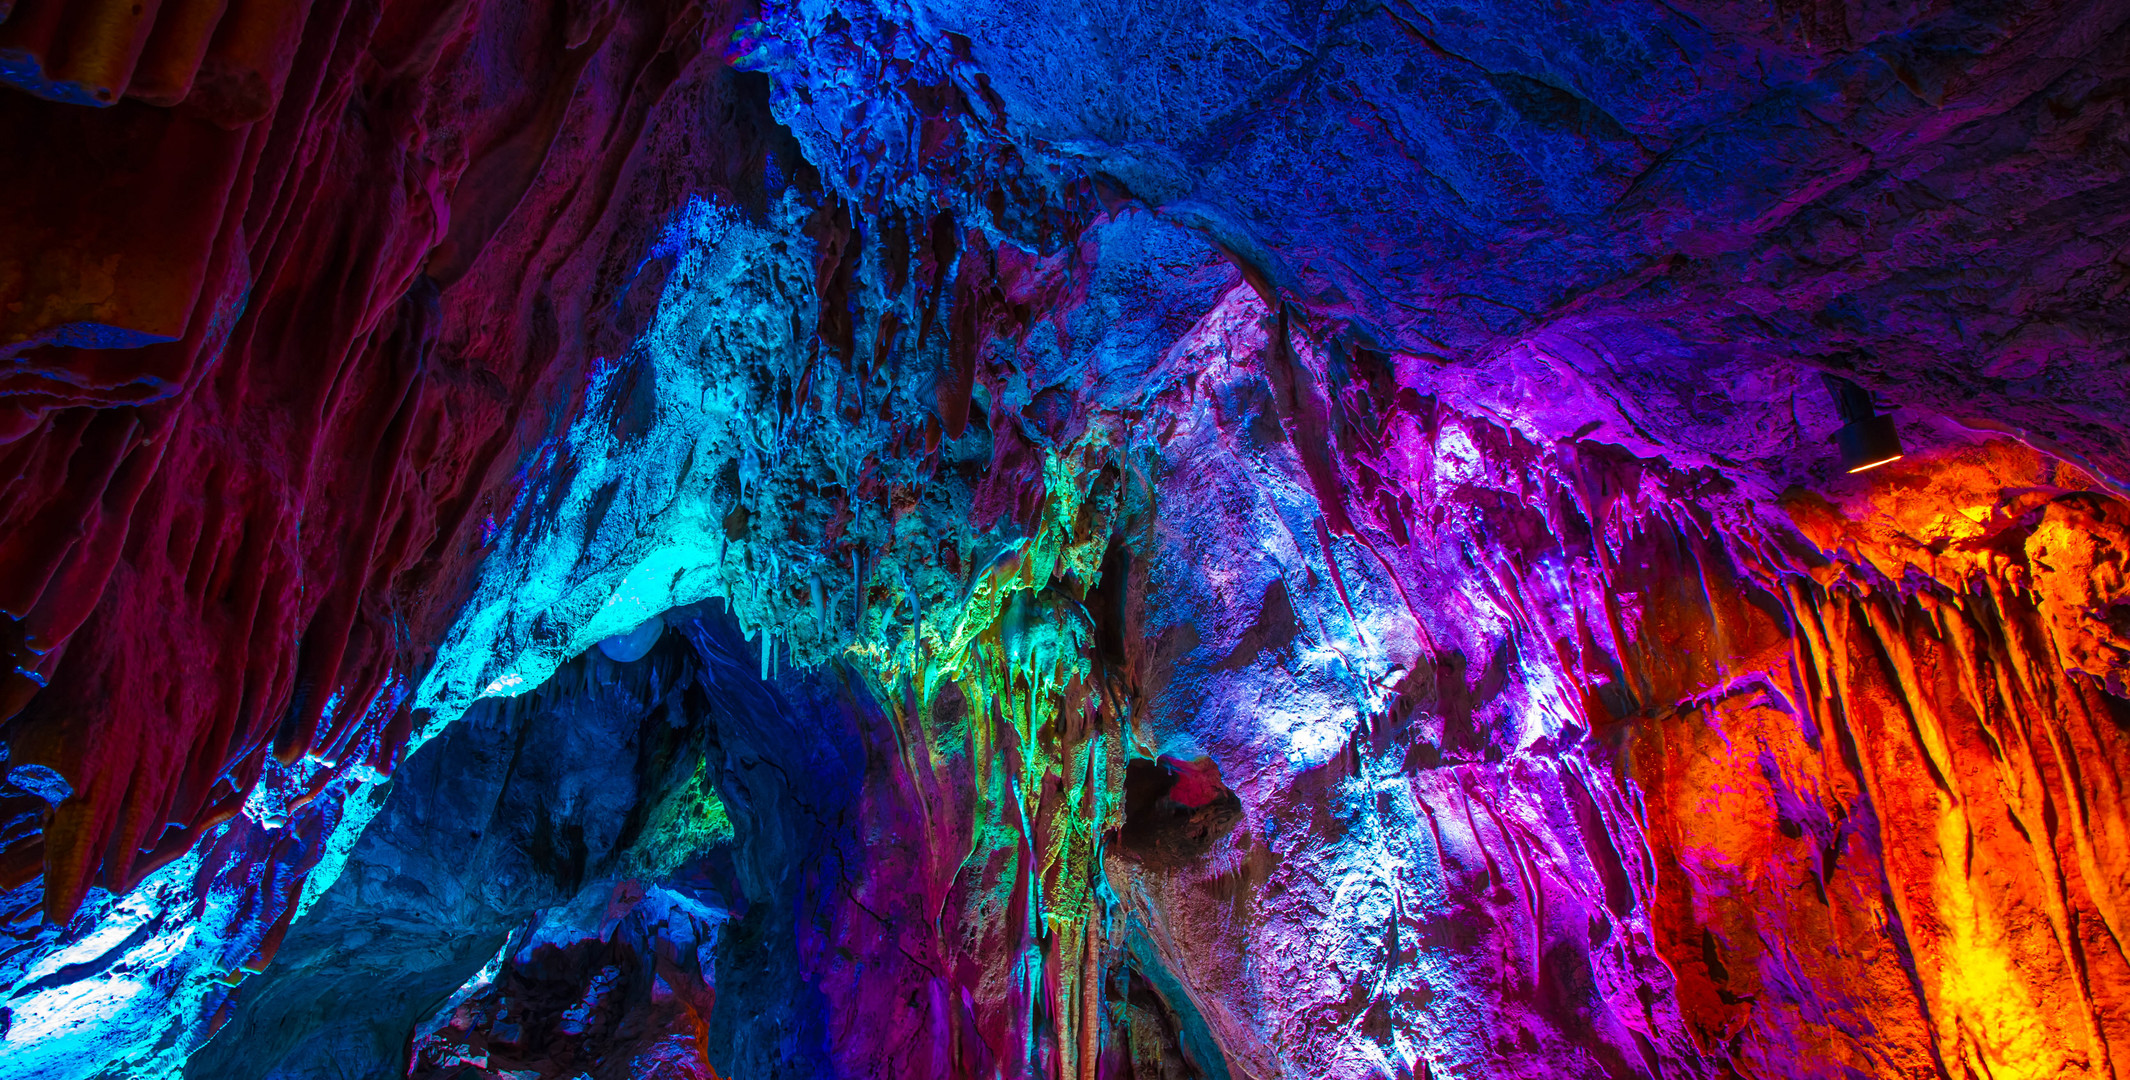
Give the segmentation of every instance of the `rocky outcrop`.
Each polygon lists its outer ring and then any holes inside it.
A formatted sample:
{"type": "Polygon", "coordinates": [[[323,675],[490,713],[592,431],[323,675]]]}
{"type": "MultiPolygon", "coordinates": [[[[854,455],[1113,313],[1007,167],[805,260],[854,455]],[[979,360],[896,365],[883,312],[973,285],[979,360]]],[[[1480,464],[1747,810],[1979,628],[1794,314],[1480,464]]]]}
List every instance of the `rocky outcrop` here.
{"type": "MultiPolygon", "coordinates": [[[[350,852],[343,872],[284,938],[273,964],[217,1005],[217,1036],[185,1066],[197,1076],[399,1075],[406,1068],[408,1035],[493,957],[540,947],[528,924],[540,911],[559,911],[542,929],[569,928],[572,915],[598,928],[630,873],[671,870],[656,850],[673,829],[652,813],[693,780],[706,727],[692,714],[693,664],[670,648],[630,669],[588,655],[540,694],[486,704],[421,749],[377,795],[384,804],[350,852]]],[[[714,888],[684,897],[717,903],[714,888]]]]}

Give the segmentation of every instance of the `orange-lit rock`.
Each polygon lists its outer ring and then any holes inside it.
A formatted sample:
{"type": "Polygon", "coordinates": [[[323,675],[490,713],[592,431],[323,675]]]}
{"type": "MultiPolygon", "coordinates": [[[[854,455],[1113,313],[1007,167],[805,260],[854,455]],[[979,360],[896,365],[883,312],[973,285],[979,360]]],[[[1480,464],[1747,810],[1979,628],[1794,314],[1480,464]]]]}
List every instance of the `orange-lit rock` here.
{"type": "Polygon", "coordinates": [[[2130,3],[1838,5],[1160,2],[1114,18],[1058,0],[840,0],[836,3],[0,0],[0,468],[0,1040],[0,1063],[55,1076],[190,1067],[196,1076],[354,1072],[714,1075],[1141,1078],[2130,1078],[2130,523],[2122,423],[2130,3]],[[1822,371],[1868,384],[1908,445],[1904,459],[1855,476],[1832,463],[1822,371]],[[388,784],[416,729],[440,733],[388,784]]]}

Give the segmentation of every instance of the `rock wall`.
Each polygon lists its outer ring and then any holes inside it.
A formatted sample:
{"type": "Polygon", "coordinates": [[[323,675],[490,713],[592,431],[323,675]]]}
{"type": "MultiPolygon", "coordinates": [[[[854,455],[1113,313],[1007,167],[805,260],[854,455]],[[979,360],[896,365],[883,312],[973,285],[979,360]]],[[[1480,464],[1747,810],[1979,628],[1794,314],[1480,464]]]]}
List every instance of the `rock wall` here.
{"type": "MultiPolygon", "coordinates": [[[[46,916],[64,921],[93,886],[122,893],[235,813],[269,755],[388,767],[411,724],[392,687],[418,675],[483,552],[482,522],[515,498],[517,469],[577,398],[588,361],[625,348],[644,312],[628,288],[651,234],[693,181],[729,181],[743,196],[763,153],[760,100],[719,71],[720,14],[691,7],[570,10],[357,3],[302,10],[276,53],[272,101],[239,115],[191,98],[167,108],[130,100],[96,111],[7,96],[0,120],[22,163],[5,178],[6,439],[5,688],[0,694],[13,759],[58,770],[74,790],[42,829],[9,841],[0,885],[43,879],[46,916]],[[724,116],[714,135],[696,120],[724,116]]],[[[48,5],[26,5],[4,25],[27,33],[48,5]]],[[[252,4],[230,9],[228,32],[243,40],[252,4]]]]}
{"type": "Polygon", "coordinates": [[[241,109],[222,73],[274,23],[249,5],[136,13],[137,61],[99,37],[112,23],[25,2],[0,20],[0,76],[45,98],[0,104],[15,144],[37,148],[0,237],[6,379],[5,685],[1,1075],[736,1077],[2117,1076],[2130,1049],[2130,832],[2120,796],[2130,749],[2130,546],[2121,355],[2126,33],[2122,5],[1426,6],[1055,8],[1039,4],[381,5],[301,9],[241,109]],[[1862,382],[1898,420],[1906,458],[1854,476],[1834,464],[1825,371],[1862,382]],[[177,41],[208,41],[183,94],[177,41]]]}

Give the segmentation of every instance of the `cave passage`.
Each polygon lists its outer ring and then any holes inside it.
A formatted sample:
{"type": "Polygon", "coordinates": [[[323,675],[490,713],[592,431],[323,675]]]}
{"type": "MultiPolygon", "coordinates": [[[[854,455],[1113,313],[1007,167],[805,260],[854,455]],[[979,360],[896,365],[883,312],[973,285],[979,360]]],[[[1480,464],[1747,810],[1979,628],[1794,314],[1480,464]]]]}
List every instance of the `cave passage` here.
{"type": "Polygon", "coordinates": [[[2130,1080],[2130,0],[1913,2],[1074,0],[0,0],[0,820],[0,1080],[1319,1080],[2130,1080]]]}

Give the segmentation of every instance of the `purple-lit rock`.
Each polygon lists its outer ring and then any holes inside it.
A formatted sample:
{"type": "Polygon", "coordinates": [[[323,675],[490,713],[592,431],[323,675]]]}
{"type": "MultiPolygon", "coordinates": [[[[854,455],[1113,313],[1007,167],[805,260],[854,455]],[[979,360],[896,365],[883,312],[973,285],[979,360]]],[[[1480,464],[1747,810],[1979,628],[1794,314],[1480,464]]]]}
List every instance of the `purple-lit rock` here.
{"type": "Polygon", "coordinates": [[[199,225],[199,263],[115,256],[108,288],[75,271],[118,227],[3,238],[0,433],[3,520],[0,640],[17,671],[0,689],[0,1077],[1189,1078],[2117,1077],[2130,1067],[2130,431],[2130,259],[2130,4],[1138,4],[897,0],[424,6],[305,8],[301,36],[230,4],[226,34],[137,10],[139,49],[93,47],[110,24],[22,3],[0,20],[1,77],[53,101],[7,100],[0,120],[43,151],[20,206],[84,207],[53,131],[135,65],[138,93],[98,115],[95,154],[166,138],[99,184],[207,175],[242,198],[321,146],[365,209],[281,232],[271,208],[199,225]],[[1852,379],[1896,418],[1905,458],[1850,476],[1828,440],[1843,421],[1819,373],[1852,379]],[[313,385],[310,320],[350,367],[313,385]]]}

